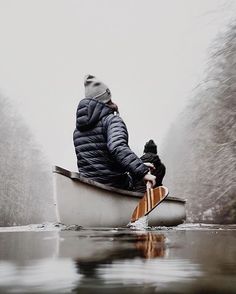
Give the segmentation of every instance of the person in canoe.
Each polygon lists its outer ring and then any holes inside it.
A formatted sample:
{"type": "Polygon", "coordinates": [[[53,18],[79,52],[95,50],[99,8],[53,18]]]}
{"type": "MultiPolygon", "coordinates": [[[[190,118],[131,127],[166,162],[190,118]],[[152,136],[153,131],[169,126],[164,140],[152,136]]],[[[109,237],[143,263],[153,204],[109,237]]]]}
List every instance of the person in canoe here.
{"type": "MultiPolygon", "coordinates": [[[[160,158],[157,153],[157,146],[153,140],[152,139],[147,142],[146,143],[144,147],[144,153],[141,159],[144,163],[152,163],[154,167],[155,168],[151,168],[151,172],[156,178],[156,183],[154,187],[162,186],[162,182],[166,172],[166,168],[164,164],[161,162],[160,158]]],[[[141,180],[136,182],[135,186],[135,190],[141,192],[145,192],[146,188],[146,186],[145,181],[141,180]]]]}
{"type": "Polygon", "coordinates": [[[118,106],[111,100],[111,93],[108,87],[102,82],[98,80],[95,76],[89,75],[84,77],[85,94],[85,98],[80,101],[76,113],[76,127],[73,134],[74,145],[77,158],[77,163],[79,171],[82,176],[107,185],[124,189],[133,190],[133,181],[143,180],[144,182],[149,181],[155,186],[155,176],[150,174],[148,166],[144,164],[142,160],[131,150],[128,144],[128,132],[125,123],[119,115],[118,106]]]}

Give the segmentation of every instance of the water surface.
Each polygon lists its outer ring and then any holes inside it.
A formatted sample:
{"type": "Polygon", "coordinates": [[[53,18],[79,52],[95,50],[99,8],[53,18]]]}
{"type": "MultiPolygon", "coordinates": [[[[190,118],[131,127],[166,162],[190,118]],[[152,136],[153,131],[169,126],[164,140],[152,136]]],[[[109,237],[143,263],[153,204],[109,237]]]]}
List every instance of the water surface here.
{"type": "Polygon", "coordinates": [[[193,225],[182,225],[175,228],[157,228],[144,231],[132,231],[128,229],[89,229],[81,228],[77,231],[62,231],[61,227],[49,226],[34,226],[0,229],[0,293],[7,293],[207,293],[236,293],[236,226],[230,226],[202,225],[197,224],[193,225]]]}

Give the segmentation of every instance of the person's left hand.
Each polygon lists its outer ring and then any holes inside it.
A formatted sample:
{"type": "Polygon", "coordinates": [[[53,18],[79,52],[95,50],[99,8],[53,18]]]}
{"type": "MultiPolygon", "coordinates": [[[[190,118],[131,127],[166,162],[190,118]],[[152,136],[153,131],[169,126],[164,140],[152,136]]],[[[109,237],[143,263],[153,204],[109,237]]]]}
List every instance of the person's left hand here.
{"type": "Polygon", "coordinates": [[[154,187],[156,183],[156,177],[149,172],[144,176],[143,180],[146,182],[150,182],[152,188],[153,187],[154,187]]]}

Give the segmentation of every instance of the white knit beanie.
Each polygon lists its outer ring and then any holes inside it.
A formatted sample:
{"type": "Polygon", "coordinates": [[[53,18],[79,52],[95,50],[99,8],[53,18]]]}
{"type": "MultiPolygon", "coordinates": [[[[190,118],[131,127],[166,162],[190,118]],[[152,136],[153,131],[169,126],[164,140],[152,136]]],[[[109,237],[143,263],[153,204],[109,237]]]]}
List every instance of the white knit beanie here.
{"type": "Polygon", "coordinates": [[[105,84],[100,81],[94,76],[90,75],[86,75],[84,79],[85,93],[85,98],[93,98],[104,103],[106,103],[110,101],[111,99],[111,93],[109,89],[105,84]]]}

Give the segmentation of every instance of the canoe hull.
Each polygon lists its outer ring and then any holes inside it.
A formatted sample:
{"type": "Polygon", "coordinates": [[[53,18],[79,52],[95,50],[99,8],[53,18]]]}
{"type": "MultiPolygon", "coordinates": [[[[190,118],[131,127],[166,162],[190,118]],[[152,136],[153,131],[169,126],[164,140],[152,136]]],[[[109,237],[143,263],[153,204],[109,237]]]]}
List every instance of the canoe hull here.
{"type": "MultiPolygon", "coordinates": [[[[54,171],[53,175],[54,179],[54,188],[55,202],[57,213],[58,221],[67,225],[75,224],[87,227],[122,227],[127,225],[134,209],[141,198],[128,195],[121,195],[119,192],[106,190],[71,178],[60,173],[54,171]]],[[[154,226],[173,226],[182,223],[186,219],[185,208],[185,202],[177,199],[173,200],[165,200],[149,214],[149,225],[154,226]]]]}

